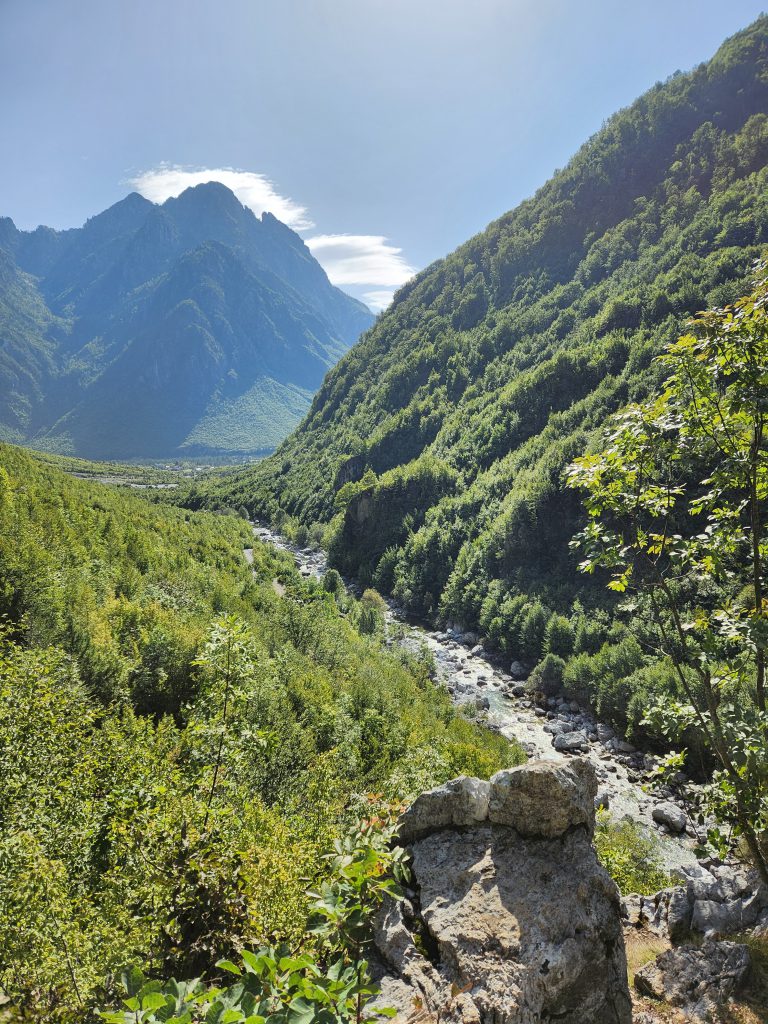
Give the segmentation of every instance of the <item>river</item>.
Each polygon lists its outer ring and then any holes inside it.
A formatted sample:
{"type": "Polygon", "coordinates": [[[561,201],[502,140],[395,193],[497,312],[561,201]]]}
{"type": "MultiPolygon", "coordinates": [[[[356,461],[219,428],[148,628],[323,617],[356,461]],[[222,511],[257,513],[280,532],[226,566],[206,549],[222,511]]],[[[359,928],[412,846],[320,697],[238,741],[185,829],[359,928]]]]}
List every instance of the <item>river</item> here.
{"type": "MultiPolygon", "coordinates": [[[[696,865],[695,840],[688,833],[676,833],[654,821],[651,813],[660,803],[669,804],[673,794],[667,793],[662,799],[645,791],[643,782],[656,762],[654,756],[639,751],[616,735],[607,724],[598,722],[587,709],[561,699],[538,707],[515,678],[487,654],[474,638],[452,632],[433,630],[409,620],[392,600],[387,602],[389,621],[400,627],[391,631],[395,641],[413,652],[425,647],[433,657],[436,668],[436,680],[448,689],[455,703],[474,705],[479,720],[508,738],[519,741],[529,756],[561,760],[574,755],[554,748],[557,733],[583,733],[585,741],[579,753],[594,765],[599,785],[598,799],[607,807],[614,819],[628,816],[656,838],[661,861],[668,870],[696,865]]],[[[297,547],[262,524],[253,524],[255,538],[292,555],[299,571],[305,577],[322,578],[328,567],[323,551],[297,547]]],[[[356,589],[353,581],[344,581],[351,590],[356,589]]],[[[246,548],[246,557],[252,560],[252,551],[246,548]]]]}

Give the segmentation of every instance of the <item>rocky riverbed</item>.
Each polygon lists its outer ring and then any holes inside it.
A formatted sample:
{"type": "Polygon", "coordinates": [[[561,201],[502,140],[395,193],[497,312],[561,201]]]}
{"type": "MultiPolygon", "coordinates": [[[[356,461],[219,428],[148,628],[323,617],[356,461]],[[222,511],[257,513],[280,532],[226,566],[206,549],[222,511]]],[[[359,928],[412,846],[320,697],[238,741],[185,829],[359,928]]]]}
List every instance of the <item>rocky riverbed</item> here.
{"type": "MultiPolygon", "coordinates": [[[[627,816],[656,838],[661,862],[677,880],[677,885],[648,897],[628,896],[620,903],[626,935],[657,935],[673,948],[638,973],[638,990],[685,1010],[685,1020],[710,1020],[710,1011],[725,1001],[737,986],[733,972],[721,965],[737,957],[743,976],[748,962],[747,947],[714,940],[746,931],[768,932],[768,889],[743,865],[709,858],[699,862],[684,810],[671,791],[649,794],[643,786],[657,758],[635,748],[608,725],[595,719],[589,710],[563,698],[535,698],[525,689],[526,667],[520,664],[502,665],[483,646],[478,637],[456,629],[432,630],[410,620],[396,602],[388,601],[389,639],[416,653],[426,647],[435,661],[437,680],[448,689],[457,705],[471,705],[471,712],[489,727],[519,742],[529,756],[567,765],[576,754],[591,764],[597,780],[596,804],[606,807],[615,820],[627,816]],[[674,945],[692,933],[705,937],[703,947],[674,945]]],[[[324,552],[295,546],[264,526],[256,525],[253,532],[259,540],[291,553],[302,576],[322,578],[327,568],[324,552]]],[[[633,1019],[654,1024],[662,1019],[646,1009],[633,1019]]],[[[353,593],[358,589],[353,580],[345,583],[353,593]]]]}
{"type": "MultiPolygon", "coordinates": [[[[628,816],[658,837],[661,861],[668,870],[696,867],[695,839],[689,833],[685,814],[670,791],[660,796],[644,792],[643,781],[656,762],[654,757],[635,749],[606,724],[596,720],[588,710],[562,698],[536,703],[524,687],[526,668],[517,662],[507,668],[498,664],[474,635],[453,629],[438,632],[409,621],[396,603],[388,601],[389,615],[397,641],[413,652],[426,647],[434,659],[438,680],[448,689],[456,703],[474,705],[474,713],[491,728],[520,743],[529,756],[565,760],[577,753],[591,761],[598,778],[598,802],[616,818],[628,816]]],[[[256,524],[253,533],[259,540],[291,553],[302,576],[321,578],[328,567],[324,552],[295,546],[265,526],[256,524]]],[[[346,581],[353,590],[354,582],[346,581]]]]}

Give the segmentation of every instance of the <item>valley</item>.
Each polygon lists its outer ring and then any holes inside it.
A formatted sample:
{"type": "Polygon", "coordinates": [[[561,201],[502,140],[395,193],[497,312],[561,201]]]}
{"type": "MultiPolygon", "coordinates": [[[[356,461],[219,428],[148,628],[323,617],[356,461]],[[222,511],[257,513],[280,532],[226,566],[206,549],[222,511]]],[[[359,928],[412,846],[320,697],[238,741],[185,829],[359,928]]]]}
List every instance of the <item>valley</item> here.
{"type": "MultiPolygon", "coordinates": [[[[523,684],[528,673],[520,665],[517,679],[499,665],[499,657],[491,658],[477,642],[477,636],[466,636],[453,629],[449,631],[434,630],[414,622],[394,600],[387,601],[390,641],[415,654],[425,647],[434,660],[436,681],[449,692],[458,709],[470,707],[480,723],[521,745],[529,757],[566,760],[572,755],[586,757],[594,766],[600,785],[598,798],[616,821],[625,816],[644,827],[657,845],[659,860],[666,870],[690,868],[698,863],[695,851],[697,843],[689,820],[687,833],[677,833],[653,820],[653,808],[675,798],[669,789],[661,796],[645,789],[658,758],[641,752],[622,740],[608,724],[598,723],[590,712],[565,698],[536,701],[523,684]],[[578,742],[568,754],[555,747],[556,736],[578,734],[578,742]],[[628,749],[614,749],[620,744],[628,749]]],[[[253,530],[258,540],[290,554],[303,576],[321,580],[328,568],[324,553],[295,546],[265,525],[255,524],[253,530]]],[[[359,588],[350,580],[347,585],[359,594],[359,588]]]]}
{"type": "MultiPolygon", "coordinates": [[[[150,12],[104,4],[87,27],[74,11],[30,29],[26,5],[10,4],[21,54],[33,38],[42,97],[49,67],[66,58],[61,95],[85,67],[92,75],[63,118],[85,186],[38,167],[13,194],[18,218],[0,217],[0,1024],[581,1024],[765,1024],[768,1001],[768,14],[727,35],[734,12],[703,0],[696,17],[589,3],[552,12],[480,1],[477,5],[331,5],[193,4],[170,0],[150,12]],[[30,227],[40,207],[61,228],[30,227]]],[[[16,99],[36,133],[18,152],[63,139],[28,87],[16,99]]]]}

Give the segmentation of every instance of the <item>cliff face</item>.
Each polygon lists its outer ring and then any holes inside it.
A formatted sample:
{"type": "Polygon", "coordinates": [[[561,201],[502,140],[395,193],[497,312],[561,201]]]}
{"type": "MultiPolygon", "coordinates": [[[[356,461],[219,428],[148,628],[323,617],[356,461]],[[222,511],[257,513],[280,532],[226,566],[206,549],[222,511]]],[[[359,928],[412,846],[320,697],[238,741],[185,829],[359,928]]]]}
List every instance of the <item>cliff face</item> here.
{"type": "Polygon", "coordinates": [[[413,888],[405,902],[385,906],[378,922],[377,944],[384,966],[380,1004],[398,1007],[398,1021],[434,1021],[476,1024],[534,1024],[555,1019],[562,1024],[628,1024],[632,1020],[618,890],[598,862],[591,843],[597,786],[593,768],[583,760],[566,763],[539,761],[499,773],[488,782],[462,777],[419,797],[401,819],[400,840],[412,854],[413,888]]]}

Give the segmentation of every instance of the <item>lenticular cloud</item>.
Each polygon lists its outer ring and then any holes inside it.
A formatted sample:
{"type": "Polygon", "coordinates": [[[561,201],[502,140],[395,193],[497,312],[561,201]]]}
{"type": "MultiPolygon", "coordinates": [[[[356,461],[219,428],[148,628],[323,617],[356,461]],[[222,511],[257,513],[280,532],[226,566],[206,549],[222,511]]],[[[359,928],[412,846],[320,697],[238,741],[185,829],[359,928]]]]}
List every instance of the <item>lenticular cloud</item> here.
{"type": "Polygon", "coordinates": [[[376,235],[325,234],[307,238],[307,244],[315,257],[323,264],[332,282],[339,285],[360,283],[396,288],[410,278],[415,272],[402,255],[402,249],[388,243],[387,237],[376,235]]]}

